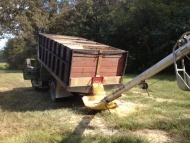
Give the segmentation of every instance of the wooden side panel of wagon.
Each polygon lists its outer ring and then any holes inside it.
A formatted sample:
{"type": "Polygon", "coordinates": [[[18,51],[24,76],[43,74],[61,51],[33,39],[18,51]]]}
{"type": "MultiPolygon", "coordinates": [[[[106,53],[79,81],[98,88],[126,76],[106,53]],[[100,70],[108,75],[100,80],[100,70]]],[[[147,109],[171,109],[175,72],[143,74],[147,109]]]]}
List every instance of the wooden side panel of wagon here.
{"type": "Polygon", "coordinates": [[[72,50],[69,48],[57,42],[52,39],[46,37],[42,35],[39,35],[39,40],[38,55],[38,59],[42,64],[54,77],[57,81],[58,81],[65,87],[69,85],[70,70],[72,54],[72,50]]]}

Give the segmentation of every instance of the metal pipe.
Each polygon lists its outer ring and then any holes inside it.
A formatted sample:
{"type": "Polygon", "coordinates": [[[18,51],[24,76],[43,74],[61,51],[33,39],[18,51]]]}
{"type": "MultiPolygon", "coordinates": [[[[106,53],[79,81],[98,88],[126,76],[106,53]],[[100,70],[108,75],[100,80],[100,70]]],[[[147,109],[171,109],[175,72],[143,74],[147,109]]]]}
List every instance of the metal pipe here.
{"type": "MultiPolygon", "coordinates": [[[[148,69],[126,84],[119,88],[115,91],[105,97],[101,100],[101,102],[108,103],[120,97],[122,92],[130,90],[132,88],[148,78],[149,78],[161,71],[172,64],[173,64],[174,60],[173,53],[172,53],[166,57],[148,69]]],[[[180,48],[175,51],[176,59],[177,60],[178,60],[182,57],[185,56],[190,53],[190,35],[189,35],[185,38],[188,39],[188,43],[183,44],[180,48]]]]}

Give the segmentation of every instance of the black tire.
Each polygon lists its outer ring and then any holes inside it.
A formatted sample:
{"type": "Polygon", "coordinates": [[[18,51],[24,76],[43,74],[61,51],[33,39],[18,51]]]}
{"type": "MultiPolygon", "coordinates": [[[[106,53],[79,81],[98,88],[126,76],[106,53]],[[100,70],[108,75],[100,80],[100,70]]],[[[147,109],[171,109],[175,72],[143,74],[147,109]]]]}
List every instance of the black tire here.
{"type": "Polygon", "coordinates": [[[34,85],[34,80],[31,80],[32,88],[33,89],[36,91],[39,89],[38,87],[34,85]]]}
{"type": "Polygon", "coordinates": [[[56,102],[57,101],[56,94],[56,86],[55,82],[51,82],[50,89],[50,95],[52,102],[56,102]]]}

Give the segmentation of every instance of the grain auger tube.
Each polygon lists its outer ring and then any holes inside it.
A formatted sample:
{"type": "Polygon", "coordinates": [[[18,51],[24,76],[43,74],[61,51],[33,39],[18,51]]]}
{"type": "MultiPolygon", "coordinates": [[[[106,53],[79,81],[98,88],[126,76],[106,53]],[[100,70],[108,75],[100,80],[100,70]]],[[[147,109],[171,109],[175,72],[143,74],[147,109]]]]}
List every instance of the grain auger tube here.
{"type": "Polygon", "coordinates": [[[106,109],[109,104],[116,99],[119,98],[124,91],[127,91],[139,84],[140,84],[147,79],[151,77],[164,69],[174,63],[178,85],[182,90],[190,90],[190,78],[188,74],[186,73],[185,69],[184,60],[183,58],[189,54],[190,54],[190,32],[187,32],[183,34],[176,44],[173,49],[173,53],[172,53],[154,65],[136,77],[113,92],[102,99],[93,100],[88,100],[88,97],[83,97],[84,104],[89,108],[96,110],[101,110],[106,109]],[[176,60],[177,62],[180,58],[182,61],[182,69],[179,69],[178,70],[176,60]],[[182,71],[183,73],[183,78],[179,73],[179,71],[182,71]],[[178,48],[178,49],[175,48],[179,47],[178,48]]]}

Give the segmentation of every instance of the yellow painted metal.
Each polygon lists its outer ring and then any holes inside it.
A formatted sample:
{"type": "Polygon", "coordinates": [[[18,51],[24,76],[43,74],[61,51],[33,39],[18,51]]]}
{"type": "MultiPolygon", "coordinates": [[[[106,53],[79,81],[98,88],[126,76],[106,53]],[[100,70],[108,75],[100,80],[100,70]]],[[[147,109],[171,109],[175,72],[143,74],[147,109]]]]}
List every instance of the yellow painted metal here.
{"type": "Polygon", "coordinates": [[[105,103],[101,101],[104,97],[100,96],[85,96],[82,98],[84,103],[86,107],[94,110],[100,110],[113,109],[117,107],[117,104],[113,101],[107,104],[105,104],[105,103]]]}
{"type": "Polygon", "coordinates": [[[84,96],[82,99],[86,107],[94,110],[101,110],[112,109],[117,107],[117,104],[113,101],[107,104],[101,101],[106,95],[103,85],[104,84],[98,83],[93,83],[93,96],[84,96]]]}

